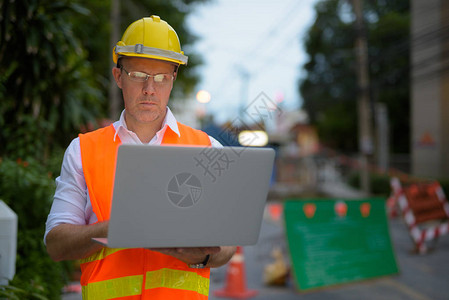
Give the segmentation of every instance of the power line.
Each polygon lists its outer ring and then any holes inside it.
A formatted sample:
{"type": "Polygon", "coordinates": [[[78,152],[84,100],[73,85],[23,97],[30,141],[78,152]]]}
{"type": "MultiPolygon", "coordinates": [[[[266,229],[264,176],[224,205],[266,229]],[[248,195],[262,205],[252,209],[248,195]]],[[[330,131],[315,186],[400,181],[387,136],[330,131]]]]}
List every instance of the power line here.
{"type": "MultiPolygon", "coordinates": [[[[245,54],[237,59],[235,63],[230,66],[227,71],[223,81],[218,90],[223,91],[230,90],[226,88],[229,86],[229,82],[234,80],[238,77],[235,74],[235,66],[244,67],[242,63],[250,58],[254,58],[261,55],[266,48],[267,47],[263,47],[265,43],[281,29],[286,23],[288,24],[292,19],[297,17],[297,11],[301,4],[303,4],[302,1],[292,0],[285,10],[287,12],[283,15],[287,15],[279,21],[278,17],[277,19],[271,19],[277,22],[277,23],[271,26],[269,30],[262,35],[261,36],[250,50],[245,54]]],[[[278,43],[273,42],[274,45],[278,43]]]]}

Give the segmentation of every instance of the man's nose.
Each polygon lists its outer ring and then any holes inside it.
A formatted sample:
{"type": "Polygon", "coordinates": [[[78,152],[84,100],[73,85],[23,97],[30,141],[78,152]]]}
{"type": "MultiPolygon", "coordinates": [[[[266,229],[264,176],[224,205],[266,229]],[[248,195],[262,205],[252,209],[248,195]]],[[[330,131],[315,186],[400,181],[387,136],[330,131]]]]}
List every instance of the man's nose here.
{"type": "Polygon", "coordinates": [[[150,77],[150,78],[143,83],[143,93],[146,94],[154,94],[155,92],[155,84],[153,78],[150,77]]]}

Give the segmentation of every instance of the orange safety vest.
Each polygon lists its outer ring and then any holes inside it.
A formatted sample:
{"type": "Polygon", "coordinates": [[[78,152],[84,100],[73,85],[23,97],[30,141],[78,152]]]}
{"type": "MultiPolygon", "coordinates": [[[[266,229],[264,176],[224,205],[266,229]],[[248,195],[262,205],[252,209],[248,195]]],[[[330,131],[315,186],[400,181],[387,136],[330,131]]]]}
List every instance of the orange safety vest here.
{"type": "MultiPolygon", "coordinates": [[[[115,249],[105,247],[91,256],[81,260],[81,280],[83,299],[95,300],[110,299],[121,299],[125,300],[142,299],[195,299],[204,300],[208,299],[209,288],[210,268],[196,269],[189,268],[187,264],[173,257],[146,249],[115,249]]],[[[97,217],[99,222],[109,220],[116,158],[118,147],[122,143],[117,136],[114,142],[115,129],[113,125],[85,134],[79,134],[83,170],[93,210],[97,217]]],[[[210,146],[210,140],[207,134],[203,132],[178,123],[180,137],[168,127],[163,137],[162,144],[176,144],[210,146]]]]}

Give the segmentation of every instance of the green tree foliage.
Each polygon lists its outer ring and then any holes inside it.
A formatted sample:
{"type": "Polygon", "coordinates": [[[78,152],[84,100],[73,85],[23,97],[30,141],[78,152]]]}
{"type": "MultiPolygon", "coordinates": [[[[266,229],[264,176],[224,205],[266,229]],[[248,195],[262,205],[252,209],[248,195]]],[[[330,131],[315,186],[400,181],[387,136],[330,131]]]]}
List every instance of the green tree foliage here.
{"type": "Polygon", "coordinates": [[[66,145],[69,139],[82,123],[92,119],[100,113],[100,103],[104,100],[95,80],[90,63],[86,59],[86,54],[77,37],[73,34],[72,25],[67,21],[67,17],[74,14],[87,14],[86,10],[72,3],[72,1],[34,0],[6,1],[1,2],[0,55],[0,65],[1,83],[3,87],[2,100],[0,104],[0,155],[25,158],[30,157],[48,157],[49,153],[54,145],[66,145]]]}
{"type": "MultiPolygon", "coordinates": [[[[24,0],[14,1],[0,0],[1,16],[0,25],[0,92],[2,96],[0,107],[0,125],[3,129],[0,135],[0,154],[10,153],[23,158],[37,153],[41,156],[47,156],[53,145],[65,145],[79,130],[80,125],[106,115],[108,103],[106,100],[108,92],[112,46],[110,39],[110,1],[101,0],[91,1],[84,0],[74,1],[65,0],[53,1],[24,0]]],[[[196,37],[191,34],[185,23],[186,16],[191,12],[191,5],[205,0],[165,1],[147,1],[121,1],[121,33],[133,21],[152,14],[158,14],[175,28],[183,46],[189,56],[189,67],[182,69],[175,84],[174,95],[179,98],[193,91],[198,79],[195,68],[200,62],[199,56],[189,50],[196,37]]]]}
{"type": "Polygon", "coordinates": [[[0,198],[18,214],[18,233],[16,275],[8,288],[0,288],[0,298],[15,299],[59,299],[62,287],[67,280],[66,263],[62,264],[51,261],[42,242],[46,219],[54,191],[54,176],[58,171],[62,157],[61,150],[76,133],[80,125],[96,118],[100,113],[100,103],[104,100],[78,37],[74,35],[72,25],[67,19],[76,15],[88,14],[87,10],[71,1],[45,0],[0,0],[0,129],[0,198]]]}
{"type": "MultiPolygon", "coordinates": [[[[16,274],[9,287],[0,287],[0,299],[60,299],[61,289],[67,280],[70,263],[54,263],[47,254],[43,242],[45,223],[55,190],[54,179],[59,173],[63,151],[71,139],[77,135],[82,125],[96,120],[106,115],[108,102],[106,100],[112,48],[109,36],[111,27],[110,16],[110,1],[100,0],[0,0],[0,198],[18,214],[19,221],[16,274]]],[[[191,4],[205,0],[136,1],[122,1],[122,32],[131,21],[156,13],[175,27],[184,47],[187,51],[195,39],[185,25],[185,18],[191,10],[191,4]]],[[[183,69],[178,79],[179,93],[189,93],[198,79],[193,68],[183,69]]],[[[200,61],[193,53],[186,51],[190,57],[189,66],[194,66],[200,61]]]]}
{"type": "Polygon", "coordinates": [[[3,290],[0,286],[0,299],[4,296],[9,296],[5,299],[59,299],[63,285],[67,282],[70,267],[69,263],[55,263],[49,257],[42,241],[45,228],[45,223],[54,190],[54,178],[49,169],[56,169],[57,162],[51,163],[52,167],[42,165],[39,161],[34,159],[24,160],[3,159],[0,163],[0,197],[18,216],[18,228],[16,274],[9,287],[3,290]]]}
{"type": "MultiPolygon", "coordinates": [[[[358,150],[357,133],[357,85],[355,52],[354,47],[356,34],[354,24],[355,18],[349,0],[322,0],[315,5],[316,18],[305,39],[305,48],[310,58],[304,66],[307,73],[306,78],[300,82],[299,88],[304,101],[304,109],[309,113],[312,123],[318,127],[320,137],[325,144],[341,151],[353,152],[358,150]]],[[[398,0],[392,1],[380,0],[378,1],[363,1],[364,15],[369,51],[369,68],[371,88],[372,110],[375,102],[385,103],[389,113],[392,149],[395,153],[409,153],[409,147],[409,60],[409,0],[398,0]]]]}

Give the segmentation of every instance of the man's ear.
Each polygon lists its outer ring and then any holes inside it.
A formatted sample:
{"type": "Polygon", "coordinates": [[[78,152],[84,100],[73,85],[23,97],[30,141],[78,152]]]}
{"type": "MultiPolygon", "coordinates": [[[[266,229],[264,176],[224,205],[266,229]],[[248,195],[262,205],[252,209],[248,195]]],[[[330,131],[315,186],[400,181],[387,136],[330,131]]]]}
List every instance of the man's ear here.
{"type": "Polygon", "coordinates": [[[176,80],[179,68],[179,65],[175,65],[174,72],[173,71],[174,81],[176,80]]]}
{"type": "Polygon", "coordinates": [[[114,67],[112,69],[112,73],[117,85],[120,89],[122,88],[121,79],[122,73],[120,68],[114,67]]]}

